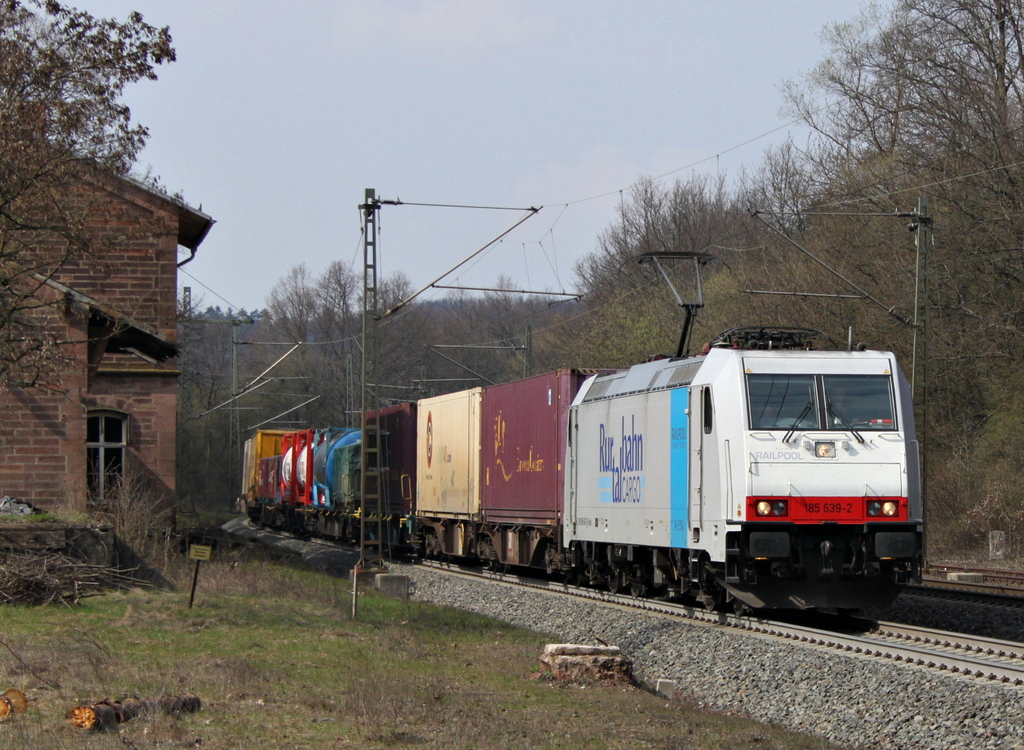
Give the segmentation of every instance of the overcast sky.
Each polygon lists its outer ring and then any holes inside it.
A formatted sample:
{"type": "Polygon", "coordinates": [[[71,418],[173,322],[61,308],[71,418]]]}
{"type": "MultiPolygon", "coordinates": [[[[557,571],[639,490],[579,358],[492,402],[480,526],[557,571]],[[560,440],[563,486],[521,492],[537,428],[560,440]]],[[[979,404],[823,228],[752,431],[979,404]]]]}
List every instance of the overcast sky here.
{"type": "MultiPolygon", "coordinates": [[[[70,0],[95,15],[122,18],[136,9],[153,25],[170,27],[179,60],[159,70],[159,81],[136,84],[126,95],[136,120],[150,129],[151,138],[138,166],[218,221],[178,281],[207,305],[262,308],[270,291],[291,267],[304,263],[315,276],[335,259],[362,267],[359,206],[368,187],[381,198],[410,202],[544,208],[473,264],[440,283],[488,288],[501,273],[528,290],[573,290],[573,263],[596,247],[597,235],[614,220],[620,194],[640,177],[722,171],[731,176],[757,163],[766,146],[803,132],[785,123],[779,85],[810,70],[825,55],[818,35],[824,26],[855,17],[864,3],[817,0],[401,0],[292,0],[286,4],[225,0],[70,0]]],[[[380,210],[380,269],[386,275],[401,269],[418,289],[451,268],[524,216],[519,212],[405,206],[380,210]]]]}

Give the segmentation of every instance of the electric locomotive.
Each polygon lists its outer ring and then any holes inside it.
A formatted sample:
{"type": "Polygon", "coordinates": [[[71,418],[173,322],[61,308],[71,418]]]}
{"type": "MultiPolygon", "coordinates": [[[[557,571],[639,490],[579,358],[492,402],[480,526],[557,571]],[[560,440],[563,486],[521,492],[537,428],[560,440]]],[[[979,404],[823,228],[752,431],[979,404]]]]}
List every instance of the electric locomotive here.
{"type": "Polygon", "coordinates": [[[561,568],[617,590],[695,594],[710,607],[855,609],[886,606],[897,596],[900,584],[920,579],[922,526],[919,464],[910,391],[892,353],[877,351],[809,351],[801,331],[735,330],[695,357],[666,359],[635,366],[624,372],[595,376],[582,386],[569,411],[561,568]]]}

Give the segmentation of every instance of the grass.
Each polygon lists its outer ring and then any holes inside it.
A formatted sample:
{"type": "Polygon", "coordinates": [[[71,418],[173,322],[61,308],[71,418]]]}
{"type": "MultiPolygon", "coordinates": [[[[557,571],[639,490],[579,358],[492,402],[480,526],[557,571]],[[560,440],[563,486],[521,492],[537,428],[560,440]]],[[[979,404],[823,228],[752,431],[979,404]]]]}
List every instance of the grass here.
{"type": "Polygon", "coordinates": [[[829,748],[821,741],[737,717],[703,712],[693,703],[666,700],[636,688],[566,685],[538,676],[541,649],[551,638],[457,610],[388,599],[371,592],[361,596],[358,620],[352,621],[349,582],[305,571],[252,547],[201,565],[195,608],[188,609],[191,563],[177,562],[178,592],[141,590],[90,597],[77,607],[5,607],[0,610],[0,691],[16,686],[30,696],[30,712],[0,724],[0,746],[34,748],[415,748],[452,750],[486,748],[623,748],[793,750],[829,748]],[[190,692],[201,696],[202,712],[178,717],[142,716],[105,735],[74,729],[63,718],[66,711],[85,700],[134,695],[145,699],[190,692]]]}

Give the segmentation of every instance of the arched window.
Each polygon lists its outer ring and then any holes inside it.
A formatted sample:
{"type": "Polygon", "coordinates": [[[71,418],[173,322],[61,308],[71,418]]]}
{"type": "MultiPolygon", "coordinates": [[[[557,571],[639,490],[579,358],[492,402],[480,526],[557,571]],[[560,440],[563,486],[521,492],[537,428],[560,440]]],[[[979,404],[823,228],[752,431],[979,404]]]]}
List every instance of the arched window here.
{"type": "Polygon", "coordinates": [[[129,414],[113,411],[93,411],[87,415],[87,479],[90,501],[100,503],[107,500],[124,475],[129,429],[129,414]]]}

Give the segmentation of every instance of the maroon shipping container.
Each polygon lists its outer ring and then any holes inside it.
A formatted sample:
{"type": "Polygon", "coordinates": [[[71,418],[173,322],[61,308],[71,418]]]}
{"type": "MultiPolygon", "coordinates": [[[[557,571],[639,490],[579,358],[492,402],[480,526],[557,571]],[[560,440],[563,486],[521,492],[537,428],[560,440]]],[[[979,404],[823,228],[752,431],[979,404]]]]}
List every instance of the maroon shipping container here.
{"type": "MultiPolygon", "coordinates": [[[[416,481],[417,404],[413,403],[406,403],[379,410],[383,449],[383,459],[385,471],[383,489],[383,503],[386,513],[390,515],[407,515],[412,513],[415,495],[416,481]]],[[[374,424],[373,413],[368,413],[368,424],[374,424]]]]}
{"type": "Polygon", "coordinates": [[[483,394],[481,444],[481,507],[484,520],[491,523],[526,523],[555,526],[560,523],[563,504],[567,418],[570,405],[583,382],[593,373],[568,368],[530,378],[486,388],[483,394]]]}

